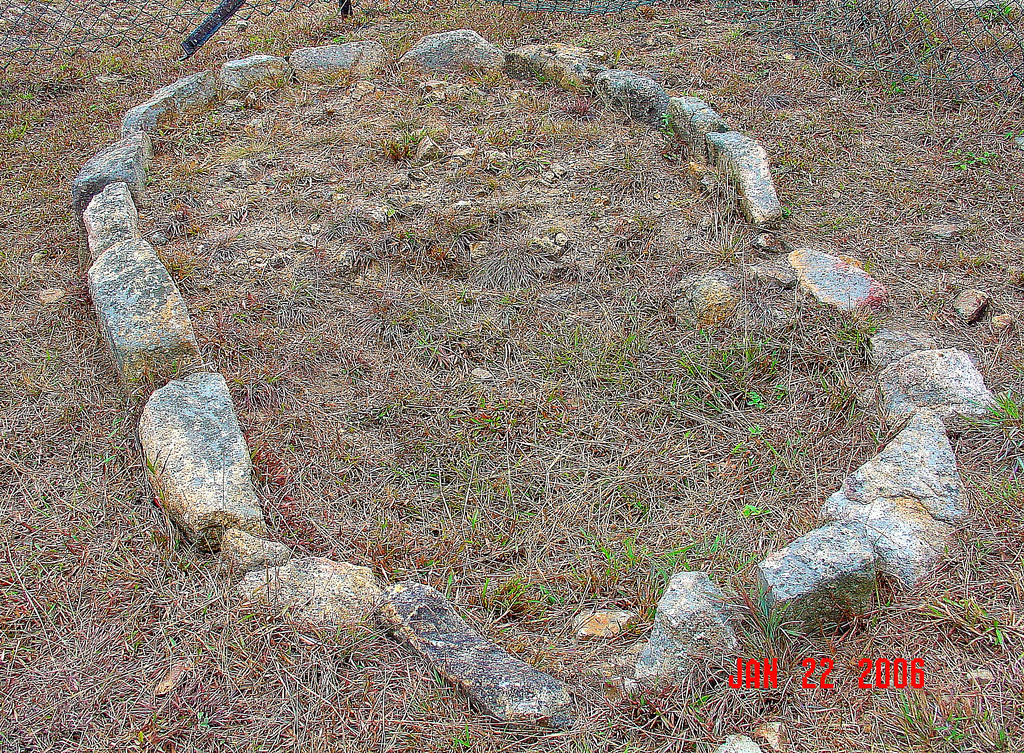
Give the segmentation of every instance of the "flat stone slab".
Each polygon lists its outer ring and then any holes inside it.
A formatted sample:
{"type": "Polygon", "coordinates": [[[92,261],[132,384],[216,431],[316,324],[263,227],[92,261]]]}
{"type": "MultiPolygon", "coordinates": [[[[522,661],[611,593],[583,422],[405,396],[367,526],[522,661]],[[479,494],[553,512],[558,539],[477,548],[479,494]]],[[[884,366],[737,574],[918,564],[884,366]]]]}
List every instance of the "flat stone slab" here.
{"type": "Polygon", "coordinates": [[[158,124],[167,118],[201,110],[217,98],[217,83],[213,72],[203,71],[183,78],[154,92],[149,100],[130,109],[123,118],[121,132],[123,138],[137,132],[152,132],[157,128],[158,124]]]}
{"type": "Polygon", "coordinates": [[[358,41],[349,43],[297,49],[289,56],[288,61],[300,82],[319,83],[345,73],[352,73],[361,75],[374,73],[383,67],[386,53],[383,45],[375,41],[358,41]]]}
{"type": "Polygon", "coordinates": [[[235,589],[237,594],[255,603],[265,604],[288,612],[296,621],[334,626],[353,626],[363,622],[372,616],[382,595],[378,582],[369,568],[317,557],[292,559],[280,567],[250,571],[235,589]]]}
{"type": "Polygon", "coordinates": [[[750,222],[759,227],[774,227],[782,221],[783,213],[769,165],[767,154],[759,142],[741,133],[730,131],[725,133],[707,132],[705,136],[709,161],[725,174],[736,189],[740,198],[740,208],[750,222]]]}
{"type": "Polygon", "coordinates": [[[937,345],[935,338],[926,331],[918,328],[881,328],[870,339],[869,359],[874,366],[882,368],[911,353],[922,350],[936,349],[937,345]]]}
{"type": "Polygon", "coordinates": [[[801,288],[821,302],[845,311],[869,310],[878,308],[886,299],[887,292],[883,285],[867,274],[864,270],[844,259],[819,251],[804,248],[795,250],[788,255],[790,263],[796,272],[801,288]]]}
{"type": "Polygon", "coordinates": [[[687,674],[690,670],[704,662],[720,665],[725,664],[738,647],[736,636],[730,624],[730,609],[724,593],[702,572],[682,572],[673,576],[658,605],[651,635],[638,657],[635,673],[636,680],[670,678],[687,674]]]}
{"type": "Polygon", "coordinates": [[[219,79],[222,90],[228,93],[247,92],[258,87],[279,86],[289,82],[291,75],[291,70],[285,58],[261,54],[224,63],[220,70],[219,79]]]}
{"type": "Polygon", "coordinates": [[[122,139],[102,150],[85,163],[72,184],[72,200],[75,213],[80,225],[84,230],[84,221],[83,217],[85,210],[94,197],[110,184],[124,182],[137,203],[143,194],[152,157],[152,148],[150,138],[144,133],[137,133],[122,139]]]}
{"type": "Polygon", "coordinates": [[[413,652],[454,685],[463,689],[474,703],[487,713],[504,721],[526,722],[566,729],[574,724],[574,709],[567,687],[560,681],[534,668],[491,643],[461,618],[452,605],[435,589],[411,581],[394,585],[387,591],[381,611],[382,618],[396,636],[405,642],[413,652]]]}
{"type": "Polygon", "coordinates": [[[703,100],[695,97],[674,97],[670,99],[668,109],[669,121],[672,131],[690,147],[692,153],[703,160],[710,161],[711,157],[706,137],[708,133],[725,133],[730,130],[723,118],[703,100]]]}
{"type": "Polygon", "coordinates": [[[424,36],[398,62],[403,65],[413,66],[429,70],[450,70],[455,71],[470,68],[488,70],[499,70],[504,66],[505,58],[504,52],[472,30],[463,29],[424,36]]]}
{"type": "Polygon", "coordinates": [[[995,399],[968,353],[956,349],[924,350],[911,353],[887,366],[878,376],[882,410],[892,420],[902,420],[921,408],[934,411],[949,428],[958,430],[965,427],[966,419],[984,417],[995,399]]]}
{"type": "Polygon", "coordinates": [[[510,76],[521,79],[540,78],[551,81],[567,89],[579,90],[591,85],[598,74],[605,70],[605,66],[595,61],[590,52],[585,49],[556,43],[527,45],[517,48],[506,54],[504,64],[504,71],[510,76]]]}
{"type": "Polygon", "coordinates": [[[231,528],[226,531],[221,539],[220,552],[224,569],[236,575],[242,575],[254,569],[277,567],[286,563],[292,556],[291,550],[284,544],[258,537],[239,529],[231,528]]]}
{"type": "Polygon", "coordinates": [[[144,407],[139,424],[139,432],[148,472],[162,508],[189,541],[204,549],[216,551],[226,530],[234,528],[264,537],[266,527],[252,483],[252,468],[249,451],[239,425],[225,380],[220,374],[200,372],[171,382],[153,393],[144,407]]]}
{"type": "Polygon", "coordinates": [[[166,269],[151,246],[140,238],[117,244],[99,256],[88,271],[88,282],[100,329],[109,347],[122,382],[129,386],[148,381],[161,381],[174,375],[198,367],[201,363],[196,340],[184,300],[166,269]]]}
{"type": "Polygon", "coordinates": [[[830,523],[808,533],[769,556],[758,565],[758,581],[771,609],[783,609],[783,621],[798,623],[806,633],[828,629],[864,612],[876,587],[876,558],[870,538],[863,524],[852,522],[830,523]]]}
{"type": "Polygon", "coordinates": [[[632,119],[649,124],[655,128],[662,128],[667,122],[669,103],[669,96],[659,84],[651,79],[631,71],[608,69],[597,75],[594,80],[595,89],[600,98],[609,105],[623,112],[632,119]]]}
{"type": "Polygon", "coordinates": [[[90,201],[83,215],[88,247],[93,260],[118,243],[141,238],[138,223],[138,214],[128,185],[122,181],[108,185],[90,201]]]}

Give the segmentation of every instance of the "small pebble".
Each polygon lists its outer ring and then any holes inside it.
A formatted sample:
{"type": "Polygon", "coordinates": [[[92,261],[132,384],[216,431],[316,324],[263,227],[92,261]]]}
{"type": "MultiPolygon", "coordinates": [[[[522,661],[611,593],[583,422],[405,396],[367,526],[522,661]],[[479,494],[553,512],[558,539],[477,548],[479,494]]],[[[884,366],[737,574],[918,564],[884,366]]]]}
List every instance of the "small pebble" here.
{"type": "Polygon", "coordinates": [[[44,252],[34,252],[30,258],[30,262],[34,265],[40,264],[45,260],[46,256],[44,252]]]}
{"type": "Polygon", "coordinates": [[[489,381],[493,378],[491,373],[485,369],[479,367],[474,369],[470,372],[471,376],[480,381],[489,381]]]}
{"type": "Polygon", "coordinates": [[[153,233],[150,237],[150,243],[154,246],[161,246],[166,245],[169,241],[168,237],[164,233],[159,232],[153,233]]]}
{"type": "Polygon", "coordinates": [[[997,331],[1007,330],[1014,325],[1015,321],[1013,316],[1009,314],[1000,314],[992,318],[991,324],[993,329],[997,331]]]}
{"type": "Polygon", "coordinates": [[[990,296],[982,290],[970,289],[961,292],[953,302],[953,308],[957,315],[967,324],[972,324],[980,319],[991,300],[990,296]]]}
{"type": "Polygon", "coordinates": [[[41,290],[38,296],[41,303],[45,305],[55,303],[63,298],[66,294],[65,290],[57,288],[41,290]]]}

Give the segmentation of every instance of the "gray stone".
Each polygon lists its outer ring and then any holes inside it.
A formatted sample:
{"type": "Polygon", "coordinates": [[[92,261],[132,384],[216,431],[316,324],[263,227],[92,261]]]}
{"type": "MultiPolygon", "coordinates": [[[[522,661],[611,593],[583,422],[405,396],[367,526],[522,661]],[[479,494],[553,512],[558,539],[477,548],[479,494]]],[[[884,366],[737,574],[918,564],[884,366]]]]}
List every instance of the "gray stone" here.
{"type": "Polygon", "coordinates": [[[884,328],[879,330],[870,338],[869,359],[874,366],[883,368],[909,354],[917,351],[937,348],[937,342],[927,331],[919,329],[884,328]]]}
{"type": "Polygon", "coordinates": [[[851,521],[827,525],[812,531],[769,556],[758,565],[758,581],[770,608],[783,610],[783,621],[795,622],[808,632],[828,629],[864,612],[876,587],[876,559],[870,539],[864,525],[851,521]]]}
{"type": "Polygon", "coordinates": [[[86,162],[72,184],[72,200],[75,213],[84,232],[84,211],[95,196],[111,183],[124,182],[137,203],[142,197],[152,156],[152,149],[149,137],[144,133],[138,133],[125,138],[107,147],[86,162]]]}
{"type": "Polygon", "coordinates": [[[673,576],[658,605],[650,638],[638,657],[635,674],[636,680],[651,680],[684,676],[695,666],[701,666],[705,662],[720,666],[726,663],[738,646],[735,634],[729,622],[730,610],[724,594],[703,572],[681,572],[673,576]]]}
{"type": "Polygon", "coordinates": [[[796,287],[797,281],[795,272],[791,265],[786,261],[769,260],[747,265],[746,270],[754,280],[765,283],[781,289],[792,289],[796,287]]]}
{"type": "Polygon", "coordinates": [[[505,56],[502,50],[489,42],[474,31],[466,29],[462,29],[424,36],[400,59],[399,64],[434,70],[459,70],[466,68],[489,70],[500,70],[504,64],[505,56]]]}
{"type": "Polygon", "coordinates": [[[435,589],[412,581],[393,586],[387,593],[381,612],[382,619],[396,636],[405,642],[413,652],[454,685],[464,690],[475,704],[486,712],[504,721],[527,722],[560,728],[572,727],[575,715],[571,698],[564,683],[536,669],[489,642],[460,617],[452,605],[435,589]]]}
{"type": "Polygon", "coordinates": [[[140,131],[151,132],[155,130],[158,124],[168,118],[201,110],[217,98],[217,85],[215,75],[207,70],[183,78],[167,86],[157,90],[149,100],[129,110],[123,118],[121,132],[123,138],[140,131]]]}
{"type": "Polygon", "coordinates": [[[968,353],[955,349],[917,351],[909,354],[887,366],[878,376],[882,410],[892,421],[902,420],[921,408],[932,410],[941,417],[948,429],[961,430],[967,426],[965,419],[984,417],[995,398],[984,384],[984,380],[968,353]]]}
{"type": "Polygon", "coordinates": [[[986,292],[974,289],[969,289],[961,292],[953,302],[953,309],[960,319],[968,324],[973,324],[980,319],[991,301],[991,297],[986,292]]]}
{"type": "Polygon", "coordinates": [[[693,97],[670,98],[668,110],[670,126],[675,134],[687,143],[693,154],[706,161],[711,161],[706,135],[710,133],[725,133],[730,130],[722,117],[703,100],[693,97]]]}
{"type": "Polygon", "coordinates": [[[738,277],[726,272],[714,271],[697,277],[682,281],[679,286],[681,290],[682,298],[696,322],[701,326],[718,326],[727,324],[733,320],[741,300],[741,283],[738,277]]]}
{"type": "Polygon", "coordinates": [[[605,70],[605,66],[601,65],[595,61],[587,50],[558,43],[528,45],[517,48],[506,54],[504,64],[504,71],[510,76],[523,79],[530,78],[542,78],[553,82],[566,89],[579,90],[591,85],[598,74],[605,70]]]}
{"type": "Polygon", "coordinates": [[[1024,136],[1019,136],[1014,139],[1014,142],[1021,151],[1024,151],[1024,136]]]}
{"type": "Polygon", "coordinates": [[[92,199],[83,214],[83,218],[87,239],[87,244],[93,260],[113,246],[124,241],[140,238],[138,223],[138,214],[128,186],[123,181],[108,185],[92,199]]]}
{"type": "Polygon", "coordinates": [[[631,71],[608,69],[595,76],[595,89],[600,98],[609,105],[622,111],[631,118],[660,129],[667,124],[669,96],[657,82],[631,71]]]}
{"type": "Polygon", "coordinates": [[[385,48],[377,41],[359,41],[342,44],[298,49],[291,53],[288,59],[299,80],[304,82],[319,83],[348,72],[356,74],[373,74],[383,66],[385,58],[385,48]]]}
{"type": "Polygon", "coordinates": [[[127,386],[147,381],[160,381],[181,372],[193,369],[201,363],[197,344],[185,303],[172,279],[151,246],[140,238],[117,244],[99,256],[88,271],[88,282],[100,329],[111,351],[120,378],[127,386]]]}
{"type": "Polygon", "coordinates": [[[886,300],[887,294],[885,287],[859,267],[842,258],[811,249],[795,249],[789,256],[789,261],[796,272],[801,288],[819,301],[845,311],[854,311],[877,308],[886,300]]]}
{"type": "Polygon", "coordinates": [[[164,511],[190,541],[205,549],[216,551],[226,529],[235,528],[264,537],[266,529],[253,486],[250,454],[239,425],[225,380],[220,374],[200,372],[172,382],[154,392],[145,405],[139,424],[139,433],[149,476],[164,511]]]}
{"type": "Polygon", "coordinates": [[[260,86],[281,86],[289,81],[291,73],[288,61],[284,58],[261,54],[224,63],[221,68],[219,78],[222,89],[228,93],[246,92],[260,86]]]}
{"type": "Polygon", "coordinates": [[[235,575],[241,575],[258,568],[268,568],[281,566],[291,559],[291,550],[284,544],[260,538],[240,529],[231,528],[226,531],[221,540],[220,551],[224,568],[235,575]]]}
{"type": "Polygon", "coordinates": [[[709,160],[721,170],[735,187],[740,197],[740,207],[749,221],[760,227],[772,227],[778,225],[784,215],[772,176],[766,152],[759,142],[741,133],[731,131],[726,133],[710,132],[705,135],[709,160]]]}
{"type": "Polygon", "coordinates": [[[382,596],[378,582],[369,568],[317,557],[292,559],[280,567],[249,572],[236,588],[237,594],[255,603],[265,604],[288,612],[291,618],[299,622],[324,624],[332,627],[357,625],[372,616],[382,596]]]}
{"type": "Polygon", "coordinates": [[[716,753],[762,753],[762,749],[751,738],[741,735],[731,735],[726,738],[725,743],[718,748],[716,753]]]}

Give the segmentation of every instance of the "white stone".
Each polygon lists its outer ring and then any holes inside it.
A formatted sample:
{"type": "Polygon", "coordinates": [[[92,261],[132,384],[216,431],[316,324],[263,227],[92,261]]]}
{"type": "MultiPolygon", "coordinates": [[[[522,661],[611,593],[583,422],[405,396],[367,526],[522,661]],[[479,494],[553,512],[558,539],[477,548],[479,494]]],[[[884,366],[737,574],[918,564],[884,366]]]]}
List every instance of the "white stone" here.
{"type": "Polygon", "coordinates": [[[377,41],[358,41],[343,44],[297,49],[287,59],[301,82],[320,83],[329,80],[347,72],[355,74],[373,74],[383,66],[385,58],[385,48],[377,41]]]}
{"type": "Polygon", "coordinates": [[[277,86],[287,83],[291,74],[288,62],[285,58],[268,55],[255,55],[250,57],[226,62],[221,68],[219,78],[222,89],[228,93],[246,92],[258,86],[277,86]]]}
{"type": "Polygon", "coordinates": [[[94,259],[117,243],[141,237],[138,225],[138,214],[128,186],[123,181],[108,185],[92,199],[83,214],[83,218],[90,254],[94,259]]]}
{"type": "Polygon", "coordinates": [[[717,753],[762,753],[761,748],[750,737],[739,735],[731,735],[726,738],[726,742],[717,749],[717,753]]]}
{"type": "Polygon", "coordinates": [[[292,556],[291,551],[286,545],[258,537],[240,529],[232,528],[226,531],[221,540],[220,551],[224,568],[233,575],[241,575],[258,568],[278,567],[286,563],[292,556]]]}
{"type": "Polygon", "coordinates": [[[214,74],[208,71],[204,71],[183,78],[156,91],[149,100],[129,110],[123,117],[121,133],[123,138],[140,131],[151,132],[166,118],[198,111],[209,105],[217,96],[217,83],[214,74]]]}
{"type": "Polygon", "coordinates": [[[489,70],[498,70],[504,65],[505,56],[501,49],[492,44],[472,30],[461,29],[426,36],[419,40],[400,60],[400,64],[431,70],[448,70],[459,71],[465,68],[489,70]]]}
{"type": "Polygon", "coordinates": [[[983,378],[968,353],[955,349],[924,350],[911,353],[892,363],[878,375],[882,410],[890,420],[899,421],[906,418],[919,409],[924,408],[936,412],[949,429],[958,430],[967,426],[965,419],[985,417],[995,398],[985,385],[983,378]]]}
{"type": "Polygon", "coordinates": [[[765,150],[756,140],[737,132],[708,132],[706,136],[709,160],[719,168],[732,182],[740,196],[740,207],[749,221],[760,227],[773,227],[781,221],[783,214],[765,150]]]}

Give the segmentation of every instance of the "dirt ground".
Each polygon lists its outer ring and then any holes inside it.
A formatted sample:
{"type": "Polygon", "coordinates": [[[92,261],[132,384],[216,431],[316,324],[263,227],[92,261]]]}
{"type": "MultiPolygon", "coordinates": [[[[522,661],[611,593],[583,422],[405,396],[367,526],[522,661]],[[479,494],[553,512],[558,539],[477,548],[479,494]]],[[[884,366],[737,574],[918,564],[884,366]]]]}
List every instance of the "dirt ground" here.
{"type": "Polygon", "coordinates": [[[1024,201],[1020,111],[1006,106],[943,103],[889,92],[846,69],[825,67],[753,37],[711,5],[666,6],[589,19],[518,13],[494,4],[365,10],[349,21],[322,9],[228,27],[188,63],[173,63],[173,44],[69,58],[29,70],[10,68],[0,80],[0,318],[0,750],[712,751],[727,735],[782,721],[791,751],[1024,751],[1024,430],[1024,201]],[[332,632],[238,605],[210,556],[185,546],[162,516],[145,481],[135,428],[139,406],[121,396],[77,263],[79,240],[70,209],[70,183],[85,159],[117,137],[120,115],[158,86],[232,58],[342,40],[380,39],[394,60],[427,32],[470,27],[503,47],[553,40],[602,49],[616,65],[656,77],[672,94],[701,96],[767,148],[788,219],[769,244],[738,215],[732,195],[666,134],[627,121],[586,94],[498,75],[425,76],[389,67],[377,77],[271,90],[163,128],[140,220],[185,296],[205,359],[227,378],[252,454],[263,508],[275,535],[298,551],[370,566],[383,582],[414,578],[442,590],[492,641],[569,683],[580,707],[580,728],[561,733],[493,723],[375,628],[332,632]],[[940,568],[913,594],[883,583],[869,614],[838,636],[792,636],[761,610],[751,572],[759,559],[819,524],[820,503],[893,435],[871,402],[866,340],[881,324],[911,322],[973,355],[1002,408],[954,441],[972,512],[940,568]],[[684,568],[705,570],[742,608],[742,655],[781,659],[777,690],[730,690],[721,674],[695,674],[687,687],[619,692],[615,672],[645,636],[669,575],[684,568]],[[788,291],[746,279],[743,310],[734,327],[698,327],[678,296],[686,277],[714,268],[735,271],[801,245],[856,258],[889,289],[889,307],[869,319],[835,313],[788,291]],[[858,689],[860,658],[923,658],[926,678],[922,690],[858,689]],[[573,618],[590,608],[634,609],[642,617],[627,634],[603,643],[574,638],[573,618]],[[964,325],[951,314],[950,302],[965,287],[992,294],[992,314],[1016,314],[1016,326],[964,325]],[[801,689],[802,657],[834,657],[835,690],[801,689]],[[170,667],[185,668],[171,693],[154,693],[170,667]],[[425,137],[437,144],[436,157],[414,158],[425,137]],[[40,302],[46,289],[66,291],[57,302],[40,302]]]}

